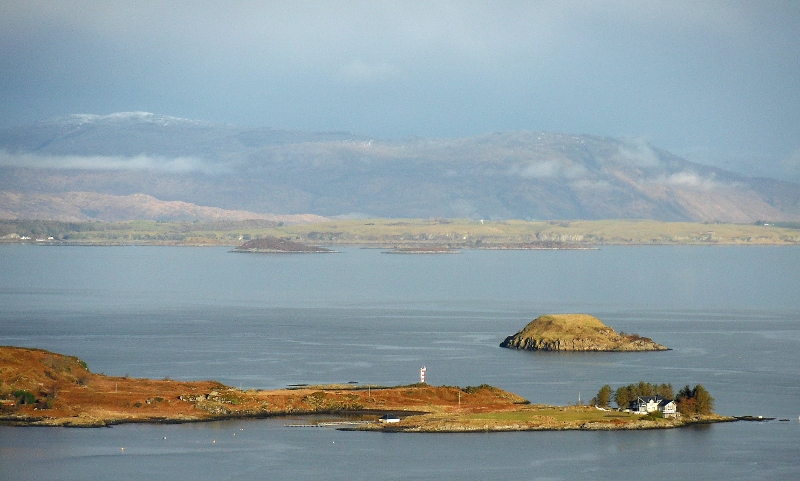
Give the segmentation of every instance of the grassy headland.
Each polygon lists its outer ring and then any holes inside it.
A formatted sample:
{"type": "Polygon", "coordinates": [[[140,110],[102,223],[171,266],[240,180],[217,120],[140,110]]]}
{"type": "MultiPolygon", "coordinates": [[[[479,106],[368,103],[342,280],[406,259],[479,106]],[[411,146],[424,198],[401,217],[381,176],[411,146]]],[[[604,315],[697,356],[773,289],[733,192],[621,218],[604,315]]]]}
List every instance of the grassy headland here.
{"type": "Polygon", "coordinates": [[[414,432],[440,432],[599,429],[644,429],[677,427],[692,423],[732,420],[716,415],[675,419],[660,419],[582,406],[563,407],[531,405],[522,397],[488,385],[474,387],[434,386],[424,384],[390,387],[348,385],[308,386],[268,391],[235,389],[213,381],[194,381],[156,380],[109,376],[92,373],[81,359],[37,349],[0,346],[0,423],[18,425],[94,427],[125,423],[173,423],[207,421],[236,418],[254,418],[316,413],[355,414],[373,420],[386,413],[393,413],[402,418],[400,422],[389,424],[372,423],[361,425],[356,429],[414,432]]]}

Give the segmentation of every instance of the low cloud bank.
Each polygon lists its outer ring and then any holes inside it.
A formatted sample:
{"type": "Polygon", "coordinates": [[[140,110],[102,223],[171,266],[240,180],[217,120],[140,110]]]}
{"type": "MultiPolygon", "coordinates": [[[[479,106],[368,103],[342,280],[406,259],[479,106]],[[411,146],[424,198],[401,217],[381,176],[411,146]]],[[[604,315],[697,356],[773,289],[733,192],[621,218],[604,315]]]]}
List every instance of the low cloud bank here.
{"type": "Polygon", "coordinates": [[[183,157],[167,157],[140,155],[131,157],[121,156],[46,156],[31,154],[10,153],[0,150],[0,166],[7,167],[16,167],[40,169],[112,170],[150,170],[174,173],[181,173],[198,172],[208,174],[216,174],[228,171],[224,165],[214,164],[199,158],[189,156],[183,157]]]}
{"type": "Polygon", "coordinates": [[[580,165],[567,163],[559,160],[547,160],[545,161],[531,162],[524,164],[514,166],[508,171],[512,175],[516,175],[524,178],[539,179],[546,179],[550,178],[559,179],[575,179],[583,177],[587,174],[586,168],[580,165]]]}
{"type": "Polygon", "coordinates": [[[710,190],[728,187],[734,187],[734,184],[728,184],[718,181],[714,175],[707,176],[703,176],[690,171],[681,171],[667,176],[659,177],[656,181],[657,183],[669,185],[673,186],[686,187],[703,190],[710,190]]]}
{"type": "Polygon", "coordinates": [[[646,140],[641,138],[636,138],[632,139],[626,139],[618,148],[617,152],[608,159],[614,162],[641,167],[655,167],[660,165],[660,157],[646,140]]]}

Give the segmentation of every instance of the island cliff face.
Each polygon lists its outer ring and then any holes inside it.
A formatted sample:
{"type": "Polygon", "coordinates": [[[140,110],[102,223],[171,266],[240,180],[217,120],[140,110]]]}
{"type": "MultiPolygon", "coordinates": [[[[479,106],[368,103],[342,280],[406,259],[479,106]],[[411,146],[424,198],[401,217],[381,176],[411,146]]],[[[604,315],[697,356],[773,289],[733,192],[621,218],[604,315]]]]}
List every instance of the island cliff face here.
{"type": "Polygon", "coordinates": [[[512,349],[551,351],[662,351],[670,349],[649,339],[635,334],[619,334],[595,317],[585,314],[552,314],[541,316],[531,322],[519,332],[506,338],[499,346],[512,349]]]}

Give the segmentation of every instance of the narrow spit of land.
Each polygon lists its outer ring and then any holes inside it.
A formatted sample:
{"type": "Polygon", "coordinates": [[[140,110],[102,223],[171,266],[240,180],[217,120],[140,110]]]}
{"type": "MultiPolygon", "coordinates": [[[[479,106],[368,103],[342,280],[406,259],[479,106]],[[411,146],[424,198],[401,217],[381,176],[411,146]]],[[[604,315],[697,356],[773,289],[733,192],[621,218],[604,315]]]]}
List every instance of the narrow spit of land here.
{"type": "Polygon", "coordinates": [[[194,381],[156,380],[108,376],[92,373],[81,359],[38,349],[0,346],[0,423],[15,425],[97,427],[126,423],[178,423],[240,418],[257,418],[320,413],[359,415],[361,419],[377,421],[382,415],[391,414],[401,419],[396,423],[371,423],[359,424],[349,429],[419,432],[521,431],[526,430],[604,430],[670,428],[696,423],[729,421],[734,419],[715,415],[676,419],[649,419],[626,413],[581,406],[555,406],[533,405],[520,396],[486,385],[465,388],[420,384],[391,387],[344,385],[310,386],[276,390],[238,390],[213,381],[194,381]]]}

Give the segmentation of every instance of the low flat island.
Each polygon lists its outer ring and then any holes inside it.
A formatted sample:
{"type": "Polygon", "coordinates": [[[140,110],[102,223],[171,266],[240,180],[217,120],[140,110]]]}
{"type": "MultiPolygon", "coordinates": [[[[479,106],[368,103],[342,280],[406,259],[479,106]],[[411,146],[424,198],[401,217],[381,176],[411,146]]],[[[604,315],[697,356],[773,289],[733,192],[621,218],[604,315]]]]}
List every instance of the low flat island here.
{"type": "Polygon", "coordinates": [[[24,426],[98,427],[127,423],[177,423],[308,414],[356,415],[368,422],[351,426],[346,429],[406,432],[462,432],[552,430],[618,430],[672,428],[690,424],[730,421],[735,419],[714,414],[663,419],[586,406],[556,406],[534,405],[518,395],[487,385],[466,388],[420,384],[390,387],[351,385],[305,386],[276,390],[240,390],[211,381],[156,380],[109,376],[92,373],[81,359],[32,348],[0,347],[0,423],[24,426]],[[382,423],[377,420],[387,414],[397,416],[401,421],[394,423],[382,423]]]}
{"type": "Polygon", "coordinates": [[[318,246],[315,246],[283,239],[268,236],[262,238],[254,239],[246,242],[231,251],[237,253],[266,253],[270,254],[295,253],[335,253],[336,251],[318,246]]]}

